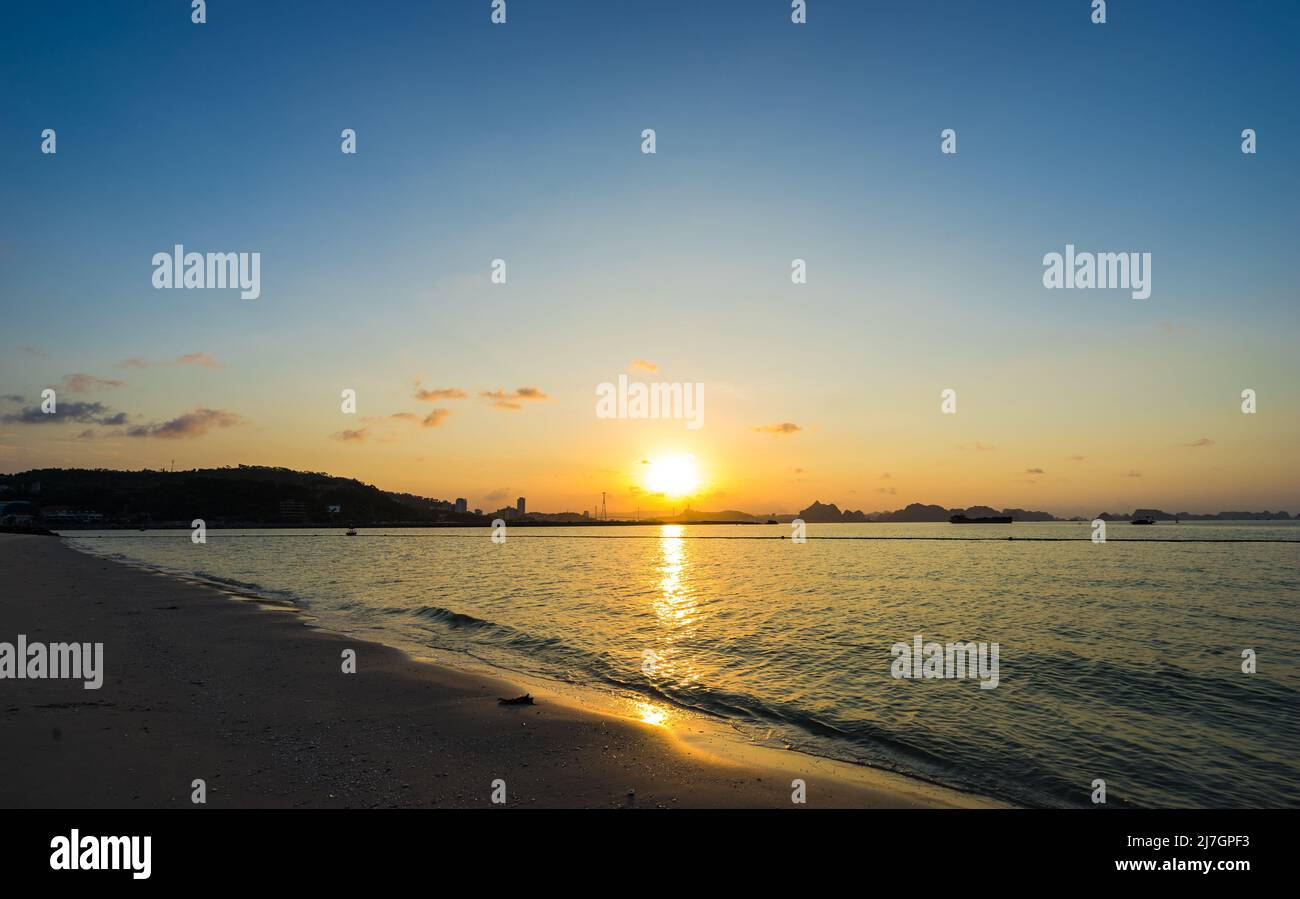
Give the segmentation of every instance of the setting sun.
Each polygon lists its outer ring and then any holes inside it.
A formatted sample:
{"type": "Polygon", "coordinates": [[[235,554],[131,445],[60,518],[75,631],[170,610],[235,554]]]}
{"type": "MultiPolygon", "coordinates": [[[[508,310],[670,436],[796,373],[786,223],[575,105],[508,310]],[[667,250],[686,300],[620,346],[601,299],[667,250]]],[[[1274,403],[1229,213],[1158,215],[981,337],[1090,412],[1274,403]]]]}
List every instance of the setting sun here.
{"type": "Polygon", "coordinates": [[[644,485],[649,492],[670,497],[682,497],[692,495],[700,486],[700,478],[694,455],[679,454],[652,459],[646,472],[644,485]]]}

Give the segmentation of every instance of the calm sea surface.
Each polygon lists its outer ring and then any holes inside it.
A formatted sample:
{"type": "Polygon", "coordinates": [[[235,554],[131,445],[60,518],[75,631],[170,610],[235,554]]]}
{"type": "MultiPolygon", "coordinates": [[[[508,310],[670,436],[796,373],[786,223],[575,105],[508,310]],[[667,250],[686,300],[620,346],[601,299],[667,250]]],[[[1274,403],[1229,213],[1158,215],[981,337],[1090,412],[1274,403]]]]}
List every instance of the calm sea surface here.
{"type": "Polygon", "coordinates": [[[206,545],[192,544],[188,532],[68,532],[74,546],[298,603],[323,625],[453,663],[455,653],[510,670],[642,699],[665,724],[699,713],[724,720],[752,739],[888,768],[1030,805],[1085,806],[1095,777],[1106,779],[1109,806],[1300,807],[1300,522],[1214,522],[1140,527],[1112,522],[1105,544],[1093,544],[1087,523],[809,525],[807,543],[792,543],[788,526],[684,526],[511,529],[504,545],[492,544],[487,529],[364,529],[353,539],[336,530],[210,531],[206,545]],[[999,685],[981,690],[977,680],[902,680],[891,677],[892,644],[937,640],[999,643],[999,685]],[[1243,649],[1257,652],[1258,673],[1241,672],[1243,649]]]}

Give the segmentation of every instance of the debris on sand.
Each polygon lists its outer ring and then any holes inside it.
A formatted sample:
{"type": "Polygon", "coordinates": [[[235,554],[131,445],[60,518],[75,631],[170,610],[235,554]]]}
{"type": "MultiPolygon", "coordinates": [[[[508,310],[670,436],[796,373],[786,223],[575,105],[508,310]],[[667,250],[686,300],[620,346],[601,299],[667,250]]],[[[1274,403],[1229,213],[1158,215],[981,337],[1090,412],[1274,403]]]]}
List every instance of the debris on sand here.
{"type": "Polygon", "coordinates": [[[500,705],[534,705],[534,700],[529,693],[521,696],[509,699],[505,698],[499,698],[498,701],[500,705]]]}

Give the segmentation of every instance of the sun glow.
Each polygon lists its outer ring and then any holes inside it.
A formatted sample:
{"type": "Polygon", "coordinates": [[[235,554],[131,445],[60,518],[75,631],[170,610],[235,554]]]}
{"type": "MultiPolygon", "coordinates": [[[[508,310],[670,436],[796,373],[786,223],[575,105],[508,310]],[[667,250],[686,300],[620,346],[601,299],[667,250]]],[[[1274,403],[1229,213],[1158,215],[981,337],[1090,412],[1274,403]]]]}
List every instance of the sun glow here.
{"type": "Polygon", "coordinates": [[[662,494],[668,497],[683,497],[692,495],[700,487],[700,478],[694,455],[679,454],[652,459],[646,472],[644,482],[645,489],[654,494],[662,494]]]}

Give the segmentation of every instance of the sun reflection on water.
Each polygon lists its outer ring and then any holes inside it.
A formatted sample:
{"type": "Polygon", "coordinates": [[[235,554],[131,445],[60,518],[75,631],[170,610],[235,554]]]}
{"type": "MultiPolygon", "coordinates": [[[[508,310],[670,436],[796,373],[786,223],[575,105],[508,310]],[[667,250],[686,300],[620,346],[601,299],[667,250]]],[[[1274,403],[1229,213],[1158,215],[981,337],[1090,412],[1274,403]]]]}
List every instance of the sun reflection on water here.
{"type": "MultiPolygon", "coordinates": [[[[680,686],[696,680],[699,676],[691,659],[682,655],[682,648],[695,632],[699,613],[698,603],[691,585],[688,541],[683,538],[684,528],[680,525],[662,525],[658,545],[657,583],[652,602],[653,610],[659,625],[652,665],[642,670],[653,681],[671,681],[680,686]]],[[[648,723],[662,724],[660,719],[648,723]]]]}
{"type": "Polygon", "coordinates": [[[663,525],[660,538],[659,593],[655,605],[655,611],[661,622],[668,625],[688,625],[693,623],[697,610],[686,581],[687,553],[681,525],[663,525]]]}

